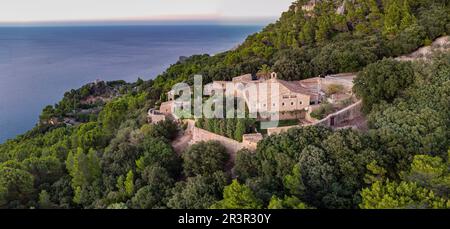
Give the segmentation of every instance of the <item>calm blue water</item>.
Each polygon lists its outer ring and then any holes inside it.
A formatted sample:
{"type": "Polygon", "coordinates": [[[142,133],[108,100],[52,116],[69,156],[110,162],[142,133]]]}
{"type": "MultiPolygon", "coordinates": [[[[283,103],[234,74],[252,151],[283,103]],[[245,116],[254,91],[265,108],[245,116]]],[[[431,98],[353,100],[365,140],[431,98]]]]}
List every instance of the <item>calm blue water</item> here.
{"type": "Polygon", "coordinates": [[[62,98],[64,92],[73,88],[77,88],[96,79],[107,80],[114,80],[121,79],[131,82],[140,77],[144,79],[151,79],[178,60],[179,56],[208,53],[212,54],[231,49],[244,40],[246,36],[261,29],[257,26],[106,26],[102,27],[44,27],[0,28],[0,143],[32,128],[38,120],[38,116],[45,105],[54,104],[62,98]]]}

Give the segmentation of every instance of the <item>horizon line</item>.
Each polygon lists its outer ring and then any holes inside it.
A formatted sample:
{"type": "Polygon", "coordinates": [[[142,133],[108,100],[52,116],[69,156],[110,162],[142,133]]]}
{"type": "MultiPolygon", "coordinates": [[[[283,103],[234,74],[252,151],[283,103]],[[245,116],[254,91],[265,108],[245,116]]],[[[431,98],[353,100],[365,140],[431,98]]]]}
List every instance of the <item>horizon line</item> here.
{"type": "Polygon", "coordinates": [[[11,27],[18,26],[16,27],[39,26],[80,26],[111,25],[111,26],[118,25],[265,25],[274,22],[279,18],[273,17],[238,17],[234,18],[226,17],[213,17],[209,16],[199,17],[186,16],[176,17],[167,16],[169,17],[151,18],[134,18],[112,19],[89,19],[71,20],[27,21],[0,21],[0,27],[11,27]]]}

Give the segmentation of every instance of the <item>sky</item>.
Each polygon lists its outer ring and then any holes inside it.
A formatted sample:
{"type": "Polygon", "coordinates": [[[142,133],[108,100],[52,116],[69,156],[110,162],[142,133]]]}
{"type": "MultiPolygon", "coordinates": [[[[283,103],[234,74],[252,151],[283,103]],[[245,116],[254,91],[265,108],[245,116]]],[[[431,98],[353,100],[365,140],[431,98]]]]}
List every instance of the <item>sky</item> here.
{"type": "Polygon", "coordinates": [[[144,21],[217,21],[232,22],[261,21],[278,18],[282,12],[287,10],[290,4],[294,0],[0,0],[0,24],[6,24],[25,23],[79,22],[144,21]]]}

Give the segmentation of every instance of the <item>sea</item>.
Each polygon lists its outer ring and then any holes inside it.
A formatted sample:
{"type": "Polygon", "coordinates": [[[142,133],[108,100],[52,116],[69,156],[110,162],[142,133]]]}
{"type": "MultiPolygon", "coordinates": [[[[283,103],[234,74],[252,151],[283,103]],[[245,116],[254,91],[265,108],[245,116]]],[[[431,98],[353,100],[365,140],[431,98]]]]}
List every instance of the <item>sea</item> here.
{"type": "Polygon", "coordinates": [[[195,54],[216,54],[233,48],[243,42],[247,36],[260,30],[263,26],[229,25],[165,25],[109,26],[56,26],[40,27],[36,26],[20,27],[0,27],[0,143],[24,133],[34,127],[43,108],[47,105],[52,105],[58,102],[66,91],[78,88],[87,83],[97,80],[111,81],[116,80],[134,81],[139,77],[143,79],[153,79],[172,64],[177,62],[181,56],[189,56],[195,54]]]}

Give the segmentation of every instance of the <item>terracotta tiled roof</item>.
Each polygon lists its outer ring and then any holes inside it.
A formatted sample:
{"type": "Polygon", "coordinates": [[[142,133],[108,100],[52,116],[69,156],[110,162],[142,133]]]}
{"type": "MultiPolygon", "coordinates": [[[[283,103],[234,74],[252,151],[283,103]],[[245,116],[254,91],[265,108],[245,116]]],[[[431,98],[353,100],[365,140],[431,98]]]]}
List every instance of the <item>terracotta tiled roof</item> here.
{"type": "Polygon", "coordinates": [[[245,74],[247,75],[238,76],[233,78],[232,81],[235,83],[247,83],[252,81],[253,79],[252,75],[250,74],[245,74]]]}

